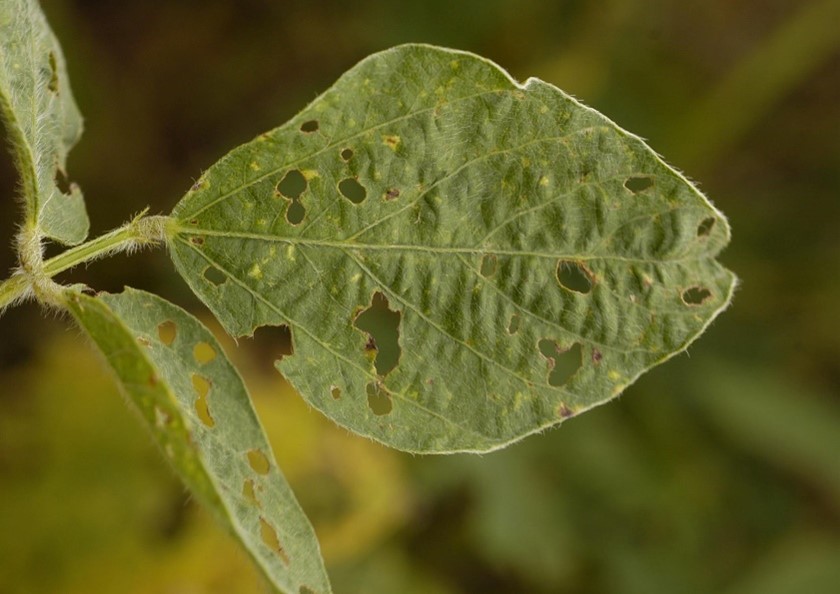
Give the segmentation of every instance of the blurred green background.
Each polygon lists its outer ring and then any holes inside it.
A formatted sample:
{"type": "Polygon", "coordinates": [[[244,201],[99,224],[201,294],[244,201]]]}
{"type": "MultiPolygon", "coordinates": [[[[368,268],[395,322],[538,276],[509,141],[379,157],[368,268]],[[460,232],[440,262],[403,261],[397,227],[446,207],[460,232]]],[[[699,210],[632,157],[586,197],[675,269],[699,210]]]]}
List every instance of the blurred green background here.
{"type": "MultiPolygon", "coordinates": [[[[519,80],[535,75],[564,89],[640,136],[696,181],[730,218],[735,239],[721,259],[743,279],[733,305],[686,354],[646,375],[617,401],[501,452],[486,456],[416,457],[394,452],[338,429],[304,404],[271,368],[272,347],[260,340],[227,345],[243,370],[280,462],[316,526],[337,594],[633,593],[815,594],[840,592],[840,52],[840,3],[836,0],[561,0],[362,1],[174,0],[166,3],[44,0],[44,8],[63,44],[75,93],[87,121],[86,135],[70,157],[69,171],[86,193],[94,234],[113,228],[144,207],[165,214],[203,170],[229,149],[285,121],[353,64],[373,51],[412,40],[476,51],[505,66],[519,80]]],[[[121,398],[91,349],[67,320],[26,305],[0,317],[0,594],[117,592],[162,594],[255,593],[266,591],[245,556],[189,498],[121,398]]],[[[115,292],[126,284],[160,293],[207,318],[160,251],[95,263],[64,278],[115,292]]],[[[0,160],[0,238],[10,238],[15,228],[14,173],[5,154],[0,160]]],[[[14,265],[9,239],[1,240],[0,263],[5,271],[14,265]]]]}

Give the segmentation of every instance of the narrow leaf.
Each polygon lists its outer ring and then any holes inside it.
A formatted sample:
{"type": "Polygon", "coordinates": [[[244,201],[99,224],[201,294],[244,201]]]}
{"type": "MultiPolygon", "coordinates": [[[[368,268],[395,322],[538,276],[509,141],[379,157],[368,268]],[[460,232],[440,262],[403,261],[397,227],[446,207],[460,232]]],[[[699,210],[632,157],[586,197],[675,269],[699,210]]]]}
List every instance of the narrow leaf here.
{"type": "Polygon", "coordinates": [[[361,62],[287,124],[237,148],[209,169],[175,208],[169,229],[172,258],[181,274],[232,335],[248,335],[262,325],[288,325],[295,351],[277,366],[309,402],[342,425],[397,448],[420,452],[485,451],[499,447],[615,397],[644,371],[685,349],[729,302],[736,278],[713,259],[730,239],[727,221],[692,184],[665,163],[642,141],[549,84],[533,78],[520,86],[495,64],[471,54],[412,44],[377,54],[361,62]],[[375,312],[383,322],[377,327],[370,318],[375,312]]]}
{"type": "Polygon", "coordinates": [[[76,185],[67,183],[66,160],[68,153],[82,133],[82,118],[73,98],[61,49],[36,0],[0,0],[0,111],[20,177],[26,224],[48,237],[69,245],[80,243],[87,235],[89,223],[81,192],[76,185]]]}
{"type": "Polygon", "coordinates": [[[239,539],[278,592],[327,594],[330,590],[315,534],[274,460],[271,449],[253,409],[244,384],[211,333],[200,322],[180,308],[156,296],[128,288],[119,295],[103,294],[95,298],[68,292],[68,308],[107,359],[128,399],[133,403],[166,456],[190,488],[239,539]]]}

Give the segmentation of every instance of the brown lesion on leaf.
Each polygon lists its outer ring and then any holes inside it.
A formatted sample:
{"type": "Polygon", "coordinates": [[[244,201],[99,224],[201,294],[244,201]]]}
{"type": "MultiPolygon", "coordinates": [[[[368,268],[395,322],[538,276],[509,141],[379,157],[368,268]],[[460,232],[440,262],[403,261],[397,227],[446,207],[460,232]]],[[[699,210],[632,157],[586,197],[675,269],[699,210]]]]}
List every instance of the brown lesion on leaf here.
{"type": "Polygon", "coordinates": [[[591,353],[591,357],[593,364],[598,365],[599,365],[603,358],[603,355],[597,348],[593,348],[591,353]]]}
{"type": "Polygon", "coordinates": [[[387,201],[391,201],[396,199],[400,196],[401,192],[398,188],[390,188],[385,192],[384,199],[387,201]]]}
{"type": "Polygon", "coordinates": [[[486,254],[482,257],[479,271],[481,276],[485,278],[489,278],[493,276],[496,272],[497,266],[497,257],[493,254],[486,254]]]}
{"type": "Polygon", "coordinates": [[[557,416],[563,419],[566,419],[574,416],[575,412],[564,403],[560,403],[557,409],[557,416]]]}
{"type": "Polygon", "coordinates": [[[193,244],[197,246],[203,246],[205,242],[205,238],[200,236],[192,236],[189,241],[193,244]]]}

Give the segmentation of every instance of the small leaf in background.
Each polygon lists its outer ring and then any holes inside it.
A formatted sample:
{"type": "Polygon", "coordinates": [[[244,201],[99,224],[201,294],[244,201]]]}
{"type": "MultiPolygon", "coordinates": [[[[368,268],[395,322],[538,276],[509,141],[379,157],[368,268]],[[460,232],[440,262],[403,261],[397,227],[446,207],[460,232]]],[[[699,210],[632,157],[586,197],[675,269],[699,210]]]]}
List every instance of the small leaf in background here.
{"type": "Polygon", "coordinates": [[[102,352],[118,378],[123,391],[136,406],[162,450],[192,490],[239,539],[278,591],[291,594],[307,591],[316,594],[327,594],[330,588],[313,530],[277,466],[241,379],[227,359],[214,337],[200,322],[176,306],[156,296],[127,288],[122,294],[93,297],[68,292],[69,309],[102,352]]]}
{"type": "Polygon", "coordinates": [[[32,228],[38,228],[43,235],[69,245],[80,243],[87,236],[89,223],[81,191],[76,185],[67,182],[66,161],[68,153],[82,133],[82,118],[73,98],[61,49],[36,0],[0,0],[0,111],[21,181],[22,200],[25,206],[25,223],[32,228]]]}
{"type": "Polygon", "coordinates": [[[485,451],[498,448],[615,397],[644,371],[685,349],[728,304],[736,279],[713,259],[730,239],[727,221],[686,179],[662,162],[642,141],[550,85],[533,78],[520,86],[495,64],[471,54],[411,44],[377,54],[358,64],[289,123],[237,148],[211,167],[175,208],[169,230],[170,252],[180,273],[233,336],[251,335],[258,326],[289,326],[294,352],[276,364],[306,400],[343,426],[397,448],[419,452],[485,451]],[[378,307],[387,322],[374,330],[366,313],[378,307]],[[386,356],[377,334],[398,342],[386,356]]]}

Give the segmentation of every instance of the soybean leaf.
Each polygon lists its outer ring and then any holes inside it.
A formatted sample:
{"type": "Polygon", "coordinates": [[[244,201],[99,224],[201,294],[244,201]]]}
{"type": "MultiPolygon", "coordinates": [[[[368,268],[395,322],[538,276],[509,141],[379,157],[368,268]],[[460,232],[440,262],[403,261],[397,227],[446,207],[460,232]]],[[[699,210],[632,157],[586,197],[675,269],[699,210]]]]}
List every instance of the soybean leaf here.
{"type": "Polygon", "coordinates": [[[615,397],[646,370],[685,349],[729,303],[736,277],[713,259],[729,240],[728,223],[700,192],[640,140],[551,85],[533,78],[521,86],[495,64],[474,55],[422,45],[407,45],[373,55],[349,71],[290,122],[232,151],[209,169],[174,209],[168,230],[171,255],[180,274],[234,336],[248,335],[262,325],[287,325],[292,331],[294,353],[276,364],[306,399],[341,425],[395,447],[416,452],[486,451],[497,448],[615,397]],[[386,354],[385,342],[397,350],[386,354]]]}
{"type": "Polygon", "coordinates": [[[89,223],[81,191],[74,183],[64,190],[59,187],[65,183],[67,154],[82,133],[82,118],[73,98],[61,49],[36,0],[0,0],[0,110],[20,178],[26,225],[48,237],[69,245],[80,243],[87,236],[89,223]]]}
{"type": "Polygon", "coordinates": [[[126,396],[136,407],[163,452],[190,488],[244,546],[278,592],[324,594],[331,592],[314,532],[274,460],[270,448],[241,379],[210,332],[199,321],[176,306],[156,296],[128,288],[121,294],[101,294],[95,298],[69,291],[66,305],[105,357],[126,396]]]}

